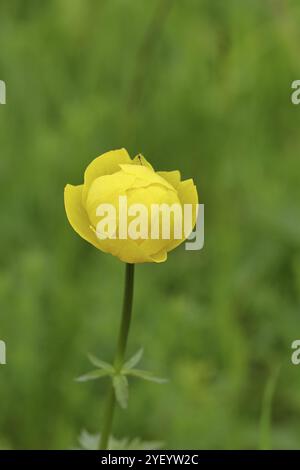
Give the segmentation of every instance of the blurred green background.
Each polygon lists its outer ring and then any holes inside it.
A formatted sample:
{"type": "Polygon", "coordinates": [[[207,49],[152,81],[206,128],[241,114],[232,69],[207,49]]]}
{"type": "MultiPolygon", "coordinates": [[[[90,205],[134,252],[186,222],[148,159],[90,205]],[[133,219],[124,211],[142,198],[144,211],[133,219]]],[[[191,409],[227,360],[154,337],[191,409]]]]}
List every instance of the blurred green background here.
{"type": "Polygon", "coordinates": [[[69,448],[74,446],[81,430],[100,431],[107,381],[75,383],[73,379],[91,368],[86,358],[87,351],[111,361],[116,342],[122,296],[124,267],[117,259],[99,252],[76,235],[67,222],[63,205],[63,189],[66,183],[81,184],[86,165],[100,153],[125,146],[132,156],[141,151],[159,170],[180,169],[184,178],[194,177],[205,210],[205,248],[199,252],[185,251],[183,246],[171,254],[166,264],[137,266],[133,324],[128,349],[128,356],[144,345],[143,366],[171,379],[165,386],[132,380],[129,409],[115,414],[114,435],[164,441],[166,448],[235,449],[268,447],[277,448],[298,448],[300,440],[300,368],[291,364],[291,342],[300,337],[300,291],[299,150],[300,108],[291,104],[291,81],[300,79],[299,40],[300,3],[296,0],[189,0],[185,2],[164,0],[51,0],[47,2],[12,0],[0,3],[0,78],[7,84],[7,105],[0,105],[0,196],[1,218],[0,247],[0,336],[7,343],[7,365],[0,366],[0,448],[69,448]]]}

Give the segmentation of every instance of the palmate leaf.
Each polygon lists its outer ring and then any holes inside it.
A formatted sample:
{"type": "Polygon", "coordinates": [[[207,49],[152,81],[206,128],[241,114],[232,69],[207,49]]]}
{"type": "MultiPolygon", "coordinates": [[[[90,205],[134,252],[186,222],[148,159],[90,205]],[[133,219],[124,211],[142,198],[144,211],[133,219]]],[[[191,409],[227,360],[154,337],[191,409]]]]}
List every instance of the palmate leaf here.
{"type": "Polygon", "coordinates": [[[106,376],[111,375],[109,371],[107,370],[100,369],[96,369],[89,372],[76,378],[75,381],[80,382],[84,382],[92,380],[94,380],[105,377],[106,376]]]}
{"type": "Polygon", "coordinates": [[[163,443],[159,441],[144,441],[139,438],[134,438],[130,440],[129,438],[117,439],[112,436],[109,440],[109,449],[112,450],[157,450],[163,448],[163,443]]]}
{"type": "Polygon", "coordinates": [[[84,382],[94,380],[108,376],[111,377],[116,399],[119,405],[123,408],[127,408],[129,392],[127,376],[131,376],[157,383],[166,383],[168,380],[164,378],[156,377],[152,372],[134,368],[142,358],[143,353],[143,349],[141,348],[127,361],[124,364],[121,371],[115,369],[113,365],[99,359],[92,354],[88,354],[89,361],[98,368],[82,375],[75,379],[78,382],[84,382]]]}
{"type": "Polygon", "coordinates": [[[127,371],[126,370],[126,375],[133,376],[144,380],[151,381],[153,382],[162,384],[163,383],[167,383],[168,381],[168,379],[164,378],[156,377],[152,372],[138,369],[131,369],[127,371]]]}
{"type": "Polygon", "coordinates": [[[100,359],[91,354],[88,354],[88,357],[90,361],[95,367],[109,371],[112,373],[114,370],[113,366],[107,362],[100,359]]]}
{"type": "Polygon", "coordinates": [[[83,429],[80,434],[78,440],[80,447],[80,449],[89,450],[97,450],[99,449],[100,441],[100,434],[92,434],[87,431],[83,429]]]}
{"type": "MultiPolygon", "coordinates": [[[[144,441],[140,438],[136,438],[130,439],[125,437],[125,438],[118,439],[110,435],[108,448],[111,450],[152,450],[161,449],[164,444],[159,441],[144,441]]],[[[79,445],[79,450],[98,450],[100,445],[100,434],[92,434],[85,430],[82,430],[78,439],[79,445]]]]}
{"type": "Polygon", "coordinates": [[[116,399],[119,404],[122,408],[127,408],[128,402],[128,382],[126,377],[122,374],[117,374],[113,376],[113,385],[115,392],[116,399]]]}
{"type": "Polygon", "coordinates": [[[144,350],[141,348],[126,362],[124,363],[123,368],[124,370],[131,369],[137,365],[140,361],[143,355],[144,350]]]}

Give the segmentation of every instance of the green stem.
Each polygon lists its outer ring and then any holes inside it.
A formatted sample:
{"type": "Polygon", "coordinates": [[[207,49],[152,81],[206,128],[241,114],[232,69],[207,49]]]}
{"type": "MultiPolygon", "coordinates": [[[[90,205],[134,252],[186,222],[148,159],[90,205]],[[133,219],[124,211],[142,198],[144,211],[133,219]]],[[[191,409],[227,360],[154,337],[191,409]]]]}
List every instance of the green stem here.
{"type": "MultiPolygon", "coordinates": [[[[124,360],[128,336],[131,320],[133,295],[134,279],[134,264],[127,263],[126,266],[124,295],[123,302],[122,317],[116,353],[114,361],[114,367],[117,372],[121,370],[124,360]]],[[[105,411],[103,427],[101,435],[100,448],[103,450],[107,449],[113,421],[113,418],[116,400],[113,386],[111,383],[107,398],[107,402],[105,411]]]]}

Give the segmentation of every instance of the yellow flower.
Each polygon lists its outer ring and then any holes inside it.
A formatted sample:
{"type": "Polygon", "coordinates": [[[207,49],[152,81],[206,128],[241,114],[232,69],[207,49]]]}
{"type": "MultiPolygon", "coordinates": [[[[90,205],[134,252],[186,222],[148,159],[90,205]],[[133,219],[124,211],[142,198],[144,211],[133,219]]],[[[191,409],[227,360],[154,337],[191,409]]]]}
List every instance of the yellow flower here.
{"type": "MultiPolygon", "coordinates": [[[[170,221],[171,227],[169,239],[162,236],[161,229],[157,238],[150,237],[152,219],[150,215],[150,208],[154,205],[166,204],[169,208],[174,204],[180,205],[183,210],[184,205],[190,204],[192,208],[192,222],[191,231],[196,221],[198,202],[197,190],[192,179],[181,181],[180,171],[155,172],[151,165],[140,154],[132,160],[125,149],[119,149],[105,153],[93,160],[86,169],[84,176],[84,184],[78,186],[66,185],[64,195],[65,209],[69,221],[74,230],[84,239],[102,251],[111,254],[128,263],[161,262],[167,260],[167,252],[172,250],[185,240],[184,234],[180,239],[174,237],[174,216],[170,221]],[[96,209],[102,204],[110,204],[116,208],[117,220],[120,212],[120,196],[127,196],[128,207],[134,204],[143,204],[149,211],[147,237],[142,237],[135,239],[128,237],[124,240],[116,231],[115,236],[100,240],[97,230],[97,225],[101,219],[96,209]]],[[[132,220],[132,216],[128,218],[132,220]]]]}

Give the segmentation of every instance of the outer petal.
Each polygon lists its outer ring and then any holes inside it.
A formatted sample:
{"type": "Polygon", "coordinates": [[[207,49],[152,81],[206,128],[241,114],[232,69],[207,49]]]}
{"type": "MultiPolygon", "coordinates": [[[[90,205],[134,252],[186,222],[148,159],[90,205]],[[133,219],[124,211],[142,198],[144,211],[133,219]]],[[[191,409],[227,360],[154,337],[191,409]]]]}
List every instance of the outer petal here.
{"type": "Polygon", "coordinates": [[[132,161],[126,149],[122,148],[122,149],[110,151],[103,154],[93,160],[88,166],[85,171],[84,176],[83,201],[85,201],[90,186],[94,180],[100,176],[112,174],[120,170],[119,164],[131,164],[132,161]]]}
{"type": "Polygon", "coordinates": [[[166,261],[167,257],[166,250],[162,250],[155,254],[150,256],[146,254],[141,245],[139,245],[133,240],[128,239],[126,240],[122,240],[120,244],[120,239],[118,245],[119,251],[115,256],[119,257],[121,261],[129,263],[136,263],[136,264],[140,263],[153,262],[160,263],[166,261]]]}
{"type": "Polygon", "coordinates": [[[73,228],[80,236],[93,245],[97,248],[99,248],[98,240],[95,234],[90,227],[90,222],[87,214],[82,204],[82,195],[83,185],[75,186],[67,184],[65,188],[64,193],[64,201],[66,213],[68,218],[69,222],[73,228]]]}
{"type": "Polygon", "coordinates": [[[124,240],[119,239],[115,241],[116,252],[112,254],[118,257],[121,261],[129,263],[138,263],[153,262],[152,258],[146,254],[142,247],[138,245],[135,240],[128,239],[124,240]]]}
{"type": "Polygon", "coordinates": [[[180,183],[181,179],[181,175],[179,171],[177,170],[173,171],[161,171],[156,173],[167,181],[176,189],[180,183]]]}
{"type": "Polygon", "coordinates": [[[153,167],[152,166],[146,159],[142,154],[137,154],[139,155],[135,156],[132,162],[134,163],[132,164],[138,165],[145,166],[154,171],[153,167]]]}
{"type": "Polygon", "coordinates": [[[163,250],[151,256],[152,260],[153,261],[157,263],[161,263],[166,261],[167,259],[167,254],[166,250],[163,250]]]}
{"type": "MultiPolygon", "coordinates": [[[[181,181],[177,189],[179,198],[182,204],[198,204],[198,194],[197,189],[192,179],[181,181]]],[[[196,217],[195,220],[196,222],[196,217]]]]}
{"type": "MultiPolygon", "coordinates": [[[[187,180],[183,181],[178,185],[177,190],[180,201],[184,209],[184,204],[193,204],[192,219],[192,224],[194,228],[197,219],[198,205],[198,195],[196,186],[195,186],[192,178],[187,180]]],[[[172,250],[181,244],[185,239],[185,237],[180,240],[173,240],[167,248],[168,252],[172,250]]]]}

